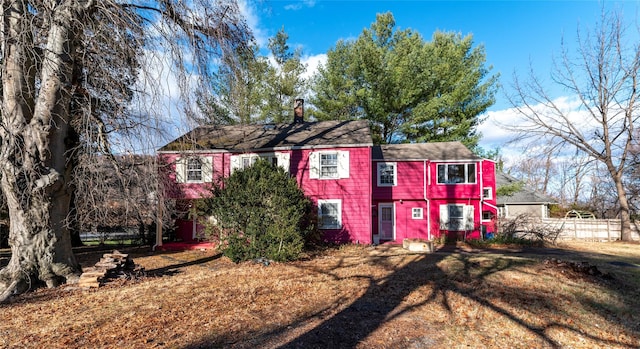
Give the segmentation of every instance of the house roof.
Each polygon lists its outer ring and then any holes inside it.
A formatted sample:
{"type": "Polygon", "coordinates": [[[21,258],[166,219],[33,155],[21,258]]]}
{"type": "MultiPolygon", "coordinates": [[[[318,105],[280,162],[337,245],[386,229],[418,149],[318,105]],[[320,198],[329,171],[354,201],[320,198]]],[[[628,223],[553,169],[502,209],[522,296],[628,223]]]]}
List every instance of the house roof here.
{"type": "MultiPolygon", "coordinates": [[[[546,204],[555,203],[555,200],[545,195],[544,195],[524,187],[510,195],[497,195],[497,205],[512,204],[546,204]]],[[[503,186],[517,183],[521,181],[501,171],[496,171],[496,187],[499,188],[503,186]]]]}
{"type": "Polygon", "coordinates": [[[330,121],[282,124],[250,125],[210,125],[198,127],[159,149],[159,152],[216,150],[223,151],[240,151],[245,152],[254,150],[300,148],[320,148],[328,146],[337,147],[372,146],[372,140],[368,120],[353,120],[351,121],[330,121]]]}
{"type": "Polygon", "coordinates": [[[454,142],[417,143],[409,144],[389,144],[372,147],[372,156],[373,160],[408,160],[457,161],[482,160],[476,155],[460,142],[454,142]]]}

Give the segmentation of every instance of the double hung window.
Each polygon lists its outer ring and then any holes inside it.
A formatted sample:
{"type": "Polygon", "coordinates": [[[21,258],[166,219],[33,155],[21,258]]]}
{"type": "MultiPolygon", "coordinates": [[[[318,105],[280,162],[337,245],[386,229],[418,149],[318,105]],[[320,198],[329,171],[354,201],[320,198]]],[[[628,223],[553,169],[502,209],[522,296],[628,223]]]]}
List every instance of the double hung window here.
{"type": "Polygon", "coordinates": [[[175,170],[176,182],[181,183],[208,183],[212,182],[213,176],[213,158],[210,156],[187,156],[189,157],[177,158],[175,164],[175,170]]]}
{"type": "Polygon", "coordinates": [[[310,179],[336,179],[349,178],[349,151],[335,150],[337,151],[321,151],[311,152],[309,155],[309,163],[310,179]]]}
{"type": "Polygon", "coordinates": [[[397,174],[396,163],[391,162],[379,162],[377,165],[377,170],[378,186],[393,186],[397,184],[396,176],[397,174]]]}
{"type": "Polygon", "coordinates": [[[324,153],[320,154],[320,178],[338,178],[338,152],[333,152],[331,153],[324,153]]]}
{"type": "Polygon", "coordinates": [[[341,214],[341,200],[319,200],[318,203],[319,229],[339,229],[342,227],[341,214]]]}
{"type": "Polygon", "coordinates": [[[196,157],[192,157],[187,159],[186,170],[186,176],[187,182],[201,182],[203,178],[202,167],[202,163],[200,159],[196,157]]]}
{"type": "Polygon", "coordinates": [[[440,206],[440,229],[451,231],[470,231],[474,229],[474,208],[472,205],[456,204],[445,204],[440,206]]]}

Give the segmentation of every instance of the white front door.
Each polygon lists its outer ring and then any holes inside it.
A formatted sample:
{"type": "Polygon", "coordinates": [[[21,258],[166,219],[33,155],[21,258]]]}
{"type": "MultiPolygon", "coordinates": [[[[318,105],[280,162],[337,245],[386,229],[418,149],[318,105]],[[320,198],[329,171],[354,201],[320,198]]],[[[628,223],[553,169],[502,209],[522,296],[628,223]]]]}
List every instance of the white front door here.
{"type": "Polygon", "coordinates": [[[379,232],[378,231],[380,240],[394,240],[395,236],[395,219],[394,204],[390,203],[380,203],[379,206],[379,210],[378,214],[379,220],[378,224],[379,232]]]}

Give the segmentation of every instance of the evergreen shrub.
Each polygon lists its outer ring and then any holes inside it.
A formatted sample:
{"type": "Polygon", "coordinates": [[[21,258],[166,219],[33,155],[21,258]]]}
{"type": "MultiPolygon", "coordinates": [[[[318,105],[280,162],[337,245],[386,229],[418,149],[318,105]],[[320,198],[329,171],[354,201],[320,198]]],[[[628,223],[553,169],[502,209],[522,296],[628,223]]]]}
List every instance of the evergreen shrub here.
{"type": "Polygon", "coordinates": [[[266,160],[261,159],[246,169],[233,171],[232,175],[213,187],[213,195],[209,198],[198,201],[198,209],[201,216],[214,217],[205,221],[208,230],[220,243],[223,254],[236,262],[260,258],[265,258],[276,261],[287,261],[299,258],[306,244],[312,242],[316,235],[313,205],[297,185],[296,180],[280,167],[274,166],[266,160]]]}

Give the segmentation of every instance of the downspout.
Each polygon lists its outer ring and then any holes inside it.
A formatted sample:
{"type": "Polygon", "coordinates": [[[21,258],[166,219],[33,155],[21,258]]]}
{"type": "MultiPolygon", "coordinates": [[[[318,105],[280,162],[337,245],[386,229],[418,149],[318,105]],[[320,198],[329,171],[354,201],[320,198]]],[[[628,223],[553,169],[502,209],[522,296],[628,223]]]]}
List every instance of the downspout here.
{"type": "Polygon", "coordinates": [[[482,213],[484,205],[484,197],[483,193],[484,193],[483,171],[484,160],[479,161],[480,169],[479,173],[480,177],[480,185],[479,192],[480,198],[479,213],[478,211],[479,217],[480,229],[479,234],[480,232],[480,240],[484,240],[484,237],[482,231],[483,227],[482,220],[483,215],[482,213]]]}
{"type": "MultiPolygon", "coordinates": [[[[370,231],[370,244],[374,244],[374,240],[373,236],[374,234],[373,227],[373,209],[372,211],[373,205],[372,206],[373,198],[372,199],[373,192],[373,175],[372,170],[373,170],[372,147],[370,146],[368,147],[369,155],[369,166],[368,170],[369,180],[369,184],[368,188],[369,192],[368,198],[369,198],[368,202],[368,206],[369,214],[368,212],[370,231]]],[[[379,238],[378,241],[379,243],[379,238]]]]}
{"type": "Polygon", "coordinates": [[[431,241],[432,237],[431,232],[431,222],[430,201],[427,196],[427,187],[430,183],[430,173],[427,169],[427,160],[423,160],[423,176],[424,180],[423,191],[424,199],[426,203],[427,207],[427,240],[431,241]]]}

